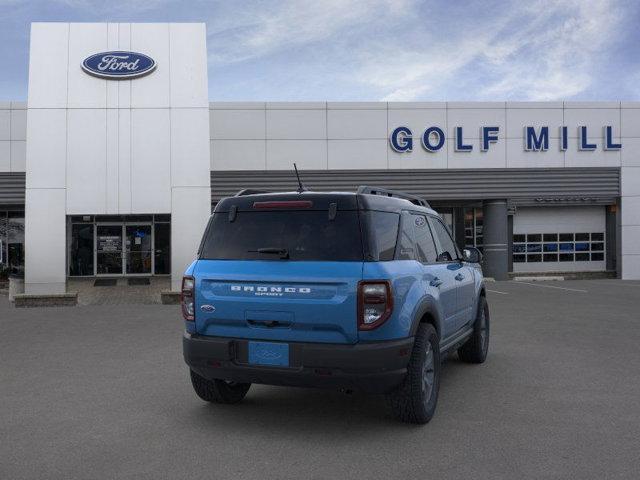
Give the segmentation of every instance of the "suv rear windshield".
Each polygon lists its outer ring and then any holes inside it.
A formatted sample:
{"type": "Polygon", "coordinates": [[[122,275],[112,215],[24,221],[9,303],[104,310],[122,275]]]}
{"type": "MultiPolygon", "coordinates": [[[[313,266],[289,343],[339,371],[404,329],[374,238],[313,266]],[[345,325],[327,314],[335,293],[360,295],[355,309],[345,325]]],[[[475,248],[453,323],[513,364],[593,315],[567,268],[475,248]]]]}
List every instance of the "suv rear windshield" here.
{"type": "Polygon", "coordinates": [[[204,259],[235,260],[277,260],[285,257],[291,260],[318,261],[363,261],[362,239],[357,211],[338,211],[334,219],[329,221],[328,211],[296,210],[294,211],[278,211],[238,212],[233,222],[229,222],[229,214],[225,212],[214,213],[202,246],[200,258],[204,259]]]}

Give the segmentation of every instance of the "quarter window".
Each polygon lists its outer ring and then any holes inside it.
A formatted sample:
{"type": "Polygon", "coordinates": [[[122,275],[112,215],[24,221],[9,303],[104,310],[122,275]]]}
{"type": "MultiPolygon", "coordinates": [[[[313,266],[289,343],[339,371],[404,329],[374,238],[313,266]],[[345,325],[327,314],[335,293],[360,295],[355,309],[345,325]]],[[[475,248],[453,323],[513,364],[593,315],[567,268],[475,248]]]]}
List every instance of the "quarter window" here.
{"type": "Polygon", "coordinates": [[[417,259],[424,263],[432,263],[436,261],[437,253],[433,237],[427,219],[424,215],[410,215],[413,221],[417,250],[417,259]]]}

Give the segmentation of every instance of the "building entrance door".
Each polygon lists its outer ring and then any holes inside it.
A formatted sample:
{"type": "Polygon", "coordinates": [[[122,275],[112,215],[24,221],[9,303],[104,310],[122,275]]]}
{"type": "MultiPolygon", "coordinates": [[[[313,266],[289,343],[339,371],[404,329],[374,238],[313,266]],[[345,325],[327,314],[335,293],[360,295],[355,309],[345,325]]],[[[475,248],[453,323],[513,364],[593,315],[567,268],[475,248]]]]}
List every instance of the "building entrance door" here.
{"type": "Polygon", "coordinates": [[[152,229],[151,224],[142,224],[140,225],[125,225],[125,270],[127,274],[152,274],[153,252],[152,229]]]}
{"type": "Polygon", "coordinates": [[[123,225],[102,225],[98,224],[96,227],[96,243],[95,256],[96,266],[95,270],[97,275],[121,275],[123,272],[123,225]]]}

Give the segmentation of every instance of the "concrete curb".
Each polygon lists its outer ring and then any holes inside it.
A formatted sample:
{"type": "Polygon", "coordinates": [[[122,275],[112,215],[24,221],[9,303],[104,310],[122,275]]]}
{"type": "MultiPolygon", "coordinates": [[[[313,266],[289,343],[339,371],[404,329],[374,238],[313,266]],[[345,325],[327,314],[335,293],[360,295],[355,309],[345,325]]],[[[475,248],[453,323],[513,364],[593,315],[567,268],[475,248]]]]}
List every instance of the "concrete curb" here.
{"type": "Polygon", "coordinates": [[[180,304],[181,294],[180,292],[168,291],[162,291],[160,294],[161,303],[165,305],[169,305],[180,304]]]}
{"type": "Polygon", "coordinates": [[[42,295],[24,294],[16,294],[14,304],[16,308],[46,307],[59,306],[76,306],[78,295],[76,291],[71,293],[42,295]]]}
{"type": "Polygon", "coordinates": [[[520,276],[518,277],[514,277],[514,281],[530,282],[545,281],[563,281],[566,279],[562,276],[520,276]]]}

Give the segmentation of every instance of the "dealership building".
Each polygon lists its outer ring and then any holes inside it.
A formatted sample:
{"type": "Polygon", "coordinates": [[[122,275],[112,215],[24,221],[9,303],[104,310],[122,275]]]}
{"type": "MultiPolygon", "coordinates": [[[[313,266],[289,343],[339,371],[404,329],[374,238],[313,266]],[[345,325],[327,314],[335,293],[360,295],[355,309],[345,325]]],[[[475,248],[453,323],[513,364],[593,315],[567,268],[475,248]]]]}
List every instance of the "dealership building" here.
{"type": "Polygon", "coordinates": [[[69,277],[170,276],[172,289],[178,290],[182,271],[194,259],[204,226],[216,202],[245,188],[273,191],[291,190],[297,185],[292,170],[295,161],[308,188],[319,191],[354,190],[360,185],[374,185],[422,196],[446,219],[458,244],[483,249],[485,274],[502,280],[513,274],[549,272],[593,272],[628,279],[640,279],[640,102],[216,102],[209,99],[205,24],[163,23],[33,23],[31,28],[28,101],[0,101],[0,221],[1,261],[5,269],[24,271],[26,294],[65,293],[69,277]]]}

